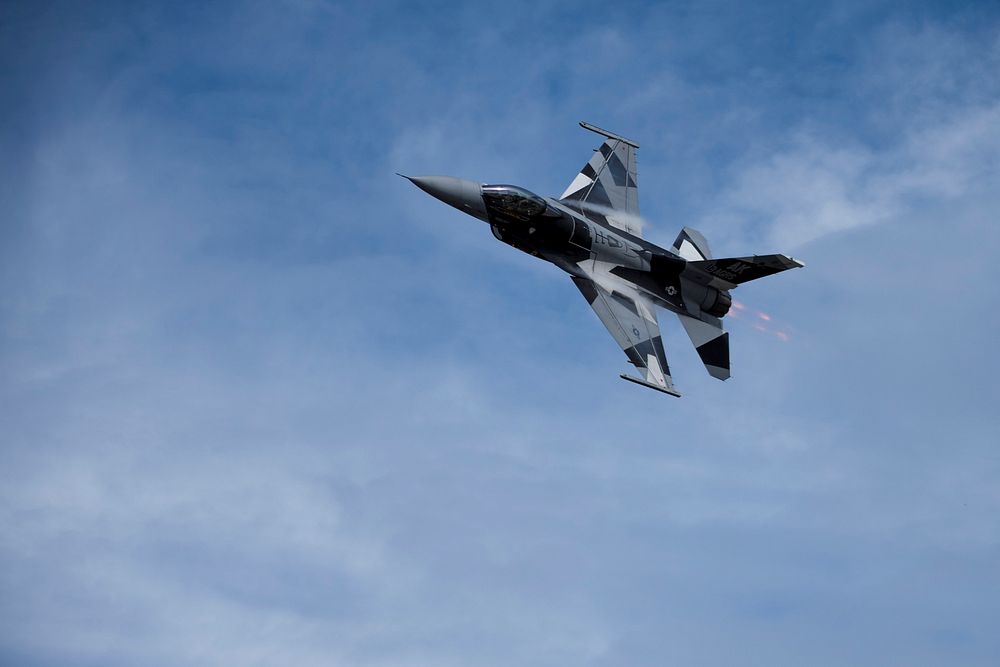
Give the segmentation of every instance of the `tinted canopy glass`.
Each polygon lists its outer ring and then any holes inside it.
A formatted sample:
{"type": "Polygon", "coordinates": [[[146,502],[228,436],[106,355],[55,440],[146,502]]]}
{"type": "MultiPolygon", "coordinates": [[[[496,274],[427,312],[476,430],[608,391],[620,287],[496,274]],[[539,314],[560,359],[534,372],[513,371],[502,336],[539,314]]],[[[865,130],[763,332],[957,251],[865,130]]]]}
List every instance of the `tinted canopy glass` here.
{"type": "Polygon", "coordinates": [[[544,212],[547,206],[545,200],[537,195],[520,187],[509,185],[483,185],[482,194],[488,205],[510,215],[523,218],[536,216],[544,212]]]}

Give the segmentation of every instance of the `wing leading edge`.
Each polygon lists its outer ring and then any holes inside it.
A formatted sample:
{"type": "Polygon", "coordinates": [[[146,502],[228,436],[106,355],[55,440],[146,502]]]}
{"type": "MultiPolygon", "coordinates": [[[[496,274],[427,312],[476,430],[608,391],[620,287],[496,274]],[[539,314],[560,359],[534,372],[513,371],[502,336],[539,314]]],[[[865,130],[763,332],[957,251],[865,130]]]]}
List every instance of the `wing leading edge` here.
{"type": "Polygon", "coordinates": [[[612,289],[606,288],[587,278],[573,277],[573,281],[634,366],[642,372],[642,379],[623,374],[622,378],[680,398],[680,394],[674,387],[662,342],[653,304],[636,290],[625,285],[616,286],[612,289]]]}

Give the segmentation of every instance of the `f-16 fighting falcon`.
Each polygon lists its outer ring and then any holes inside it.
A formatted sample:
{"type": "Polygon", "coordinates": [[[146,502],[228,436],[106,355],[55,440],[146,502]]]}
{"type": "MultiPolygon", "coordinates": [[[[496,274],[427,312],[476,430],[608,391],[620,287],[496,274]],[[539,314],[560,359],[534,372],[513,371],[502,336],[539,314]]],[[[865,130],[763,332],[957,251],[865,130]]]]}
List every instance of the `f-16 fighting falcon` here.
{"type": "Polygon", "coordinates": [[[730,377],[729,339],[721,321],[732,305],[730,291],[742,283],[804,265],[782,254],[715,259],[706,240],[698,231],[684,227],[669,250],[643,240],[640,227],[636,163],[637,143],[581,121],[581,126],[606,138],[558,199],[539,196],[519,186],[483,184],[445,176],[405,177],[428,194],[490,225],[496,239],[552,263],[570,275],[573,281],[642,377],[621,374],[621,378],[677,397],[661,339],[655,306],[676,313],[709,374],[723,381],[730,377]]]}

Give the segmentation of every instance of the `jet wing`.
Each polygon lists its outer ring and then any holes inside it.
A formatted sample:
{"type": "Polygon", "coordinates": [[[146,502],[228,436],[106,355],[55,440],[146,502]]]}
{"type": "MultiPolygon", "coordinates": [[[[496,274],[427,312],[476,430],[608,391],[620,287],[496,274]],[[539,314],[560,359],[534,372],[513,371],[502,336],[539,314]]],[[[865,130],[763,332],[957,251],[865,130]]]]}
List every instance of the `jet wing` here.
{"type": "Polygon", "coordinates": [[[663,347],[654,307],[650,300],[636,290],[624,284],[605,288],[589,278],[574,276],[573,281],[606,327],[626,354],[630,362],[642,372],[642,380],[622,373],[621,378],[676,396],[681,396],[674,387],[663,347]]]}
{"type": "Polygon", "coordinates": [[[637,185],[636,154],[639,144],[581,121],[581,126],[607,138],[559,198],[563,203],[576,207],[590,217],[602,217],[611,225],[637,236],[641,236],[637,185]]]}

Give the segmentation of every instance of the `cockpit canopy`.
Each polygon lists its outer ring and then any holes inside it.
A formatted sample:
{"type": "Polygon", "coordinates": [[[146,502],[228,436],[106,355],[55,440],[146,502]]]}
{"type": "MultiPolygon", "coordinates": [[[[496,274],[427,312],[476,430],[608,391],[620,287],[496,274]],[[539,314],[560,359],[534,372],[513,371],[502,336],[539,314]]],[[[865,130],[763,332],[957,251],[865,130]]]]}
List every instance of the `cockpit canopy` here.
{"type": "Polygon", "coordinates": [[[531,192],[519,187],[511,185],[482,185],[482,195],[488,207],[510,216],[522,219],[527,219],[541,214],[548,208],[545,200],[531,192]]]}

